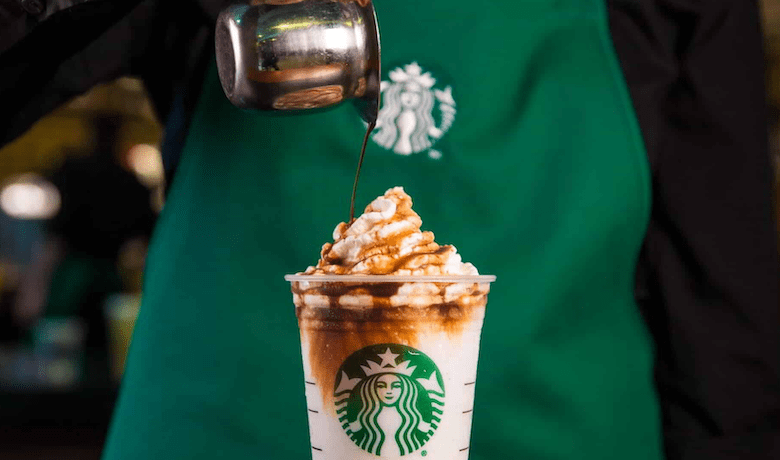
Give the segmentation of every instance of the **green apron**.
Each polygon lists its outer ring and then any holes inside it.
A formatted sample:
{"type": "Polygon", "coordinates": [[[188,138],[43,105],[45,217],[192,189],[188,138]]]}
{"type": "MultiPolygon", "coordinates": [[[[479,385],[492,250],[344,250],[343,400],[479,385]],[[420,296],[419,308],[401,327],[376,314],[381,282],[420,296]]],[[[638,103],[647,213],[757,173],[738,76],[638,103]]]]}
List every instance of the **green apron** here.
{"type": "MultiPolygon", "coordinates": [[[[376,2],[383,47],[383,123],[370,140],[358,194],[359,209],[392,186],[404,185],[423,221],[423,229],[433,231],[441,244],[451,243],[483,273],[497,275],[488,303],[477,386],[471,459],[654,460],[662,459],[658,407],[652,383],[652,346],[633,299],[633,275],[649,212],[649,175],[639,131],[609,36],[605,5],[599,0],[503,0],[476,4],[447,0],[376,2]]],[[[213,68],[207,77],[178,172],[151,247],[143,303],[104,459],[256,459],[301,460],[310,458],[299,337],[289,287],[282,277],[313,265],[336,224],[348,218],[349,198],[364,126],[353,107],[345,105],[327,113],[281,116],[243,112],[228,104],[213,68]]]]}

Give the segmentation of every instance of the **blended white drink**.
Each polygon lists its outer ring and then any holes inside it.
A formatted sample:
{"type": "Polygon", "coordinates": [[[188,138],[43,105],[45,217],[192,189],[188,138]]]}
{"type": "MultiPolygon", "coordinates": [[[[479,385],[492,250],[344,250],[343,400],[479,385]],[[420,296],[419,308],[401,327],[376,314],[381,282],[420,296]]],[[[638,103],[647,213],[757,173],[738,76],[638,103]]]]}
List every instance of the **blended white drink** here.
{"type": "Polygon", "coordinates": [[[310,267],[305,273],[286,277],[291,283],[301,333],[304,373],[313,460],[405,459],[451,460],[468,458],[480,335],[490,283],[496,277],[479,275],[473,266],[462,262],[454,247],[435,244],[432,233],[420,231],[421,219],[411,209],[411,199],[398,186],[371,203],[364,214],[350,225],[340,224],[334,233],[334,243],[324,245],[318,267],[310,267]]]}

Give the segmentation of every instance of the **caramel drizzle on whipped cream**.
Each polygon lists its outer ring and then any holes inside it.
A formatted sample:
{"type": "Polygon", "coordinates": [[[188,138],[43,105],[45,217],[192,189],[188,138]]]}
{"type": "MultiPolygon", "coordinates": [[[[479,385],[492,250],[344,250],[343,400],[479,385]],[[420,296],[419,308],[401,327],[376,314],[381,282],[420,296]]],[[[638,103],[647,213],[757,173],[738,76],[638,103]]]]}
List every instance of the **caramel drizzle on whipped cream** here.
{"type": "Polygon", "coordinates": [[[434,240],[434,234],[429,231],[421,232],[422,220],[412,208],[412,198],[400,187],[394,187],[368,205],[363,214],[350,225],[343,222],[336,227],[333,234],[334,242],[323,245],[320,259],[316,267],[309,267],[304,274],[440,275],[478,275],[476,268],[468,263],[463,263],[455,247],[448,245],[439,246],[434,240]]]}

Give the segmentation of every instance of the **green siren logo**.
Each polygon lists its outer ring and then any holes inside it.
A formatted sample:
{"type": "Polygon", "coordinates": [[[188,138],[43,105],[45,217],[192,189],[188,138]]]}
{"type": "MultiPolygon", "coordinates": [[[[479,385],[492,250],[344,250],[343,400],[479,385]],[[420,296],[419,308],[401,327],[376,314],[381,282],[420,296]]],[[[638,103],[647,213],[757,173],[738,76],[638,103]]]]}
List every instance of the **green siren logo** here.
{"type": "Polygon", "coordinates": [[[407,455],[421,448],[432,436],[440,423],[443,412],[445,394],[441,374],[433,361],[419,350],[399,344],[379,344],[364,348],[352,354],[342,365],[336,378],[335,399],[336,410],[343,428],[355,444],[369,453],[390,457],[407,455]]]}

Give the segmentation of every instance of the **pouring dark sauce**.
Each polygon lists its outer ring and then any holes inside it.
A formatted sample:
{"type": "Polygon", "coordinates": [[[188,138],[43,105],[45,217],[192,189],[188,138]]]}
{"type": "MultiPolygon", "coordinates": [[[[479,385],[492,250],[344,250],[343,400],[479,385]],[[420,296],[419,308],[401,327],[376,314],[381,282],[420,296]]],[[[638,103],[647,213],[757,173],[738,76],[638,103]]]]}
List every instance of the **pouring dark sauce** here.
{"type": "Polygon", "coordinates": [[[354,183],[352,192],[350,208],[350,216],[348,222],[349,226],[355,221],[354,217],[355,203],[357,187],[362,166],[368,141],[370,134],[376,126],[376,120],[368,124],[363,141],[358,164],[354,183]]]}

